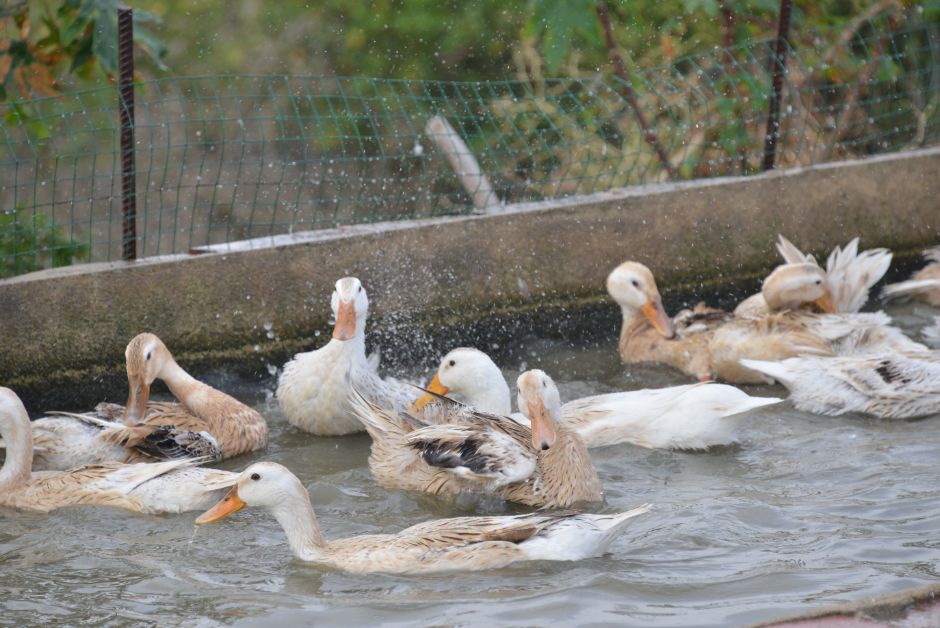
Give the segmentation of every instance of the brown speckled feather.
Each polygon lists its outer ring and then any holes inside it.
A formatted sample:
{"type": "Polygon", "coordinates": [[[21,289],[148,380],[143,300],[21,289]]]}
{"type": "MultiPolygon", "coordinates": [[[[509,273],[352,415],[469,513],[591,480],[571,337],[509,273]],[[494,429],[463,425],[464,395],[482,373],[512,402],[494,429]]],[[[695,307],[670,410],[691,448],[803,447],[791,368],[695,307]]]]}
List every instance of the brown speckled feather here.
{"type": "Polygon", "coordinates": [[[488,432],[495,432],[509,437],[536,458],[535,470],[526,480],[497,486],[488,478],[473,478],[457,475],[448,469],[430,465],[419,450],[408,445],[408,439],[415,429],[414,421],[383,409],[360,397],[353,403],[354,409],[365,425],[373,441],[369,467],[379,483],[387,487],[426,492],[437,495],[470,492],[491,492],[507,500],[535,507],[554,508],[570,507],[575,504],[597,502],[603,499],[602,487],[586,447],[577,434],[563,426],[556,426],[556,441],[548,451],[535,451],[531,443],[531,430],[509,418],[486,414],[452,402],[447,405],[432,404],[421,420],[432,425],[452,424],[470,429],[483,440],[488,432]]]}

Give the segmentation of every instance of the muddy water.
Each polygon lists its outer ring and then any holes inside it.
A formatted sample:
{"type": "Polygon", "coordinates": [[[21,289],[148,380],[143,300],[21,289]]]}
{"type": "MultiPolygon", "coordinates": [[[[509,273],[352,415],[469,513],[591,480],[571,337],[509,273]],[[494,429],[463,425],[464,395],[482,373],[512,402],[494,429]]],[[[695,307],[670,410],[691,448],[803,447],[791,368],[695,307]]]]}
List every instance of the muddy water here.
{"type": "MultiPolygon", "coordinates": [[[[417,623],[443,625],[619,624],[640,626],[739,625],[936,581],[940,562],[940,486],[936,464],[940,450],[940,418],[890,423],[856,416],[826,418],[800,413],[785,404],[756,412],[743,429],[741,445],[703,454],[650,451],[626,445],[593,450],[607,493],[606,512],[653,502],[656,510],[638,519],[606,556],[578,563],[532,563],[493,572],[429,577],[356,576],[319,569],[293,559],[276,522],[264,512],[245,510],[220,523],[195,529],[194,515],[145,517],[101,509],[70,509],[44,516],[0,511],[0,617],[4,623],[132,623],[282,625],[291,621],[329,624],[417,623]]],[[[306,483],[326,536],[393,531],[432,517],[521,511],[487,499],[469,498],[447,503],[419,495],[379,489],[371,479],[366,465],[367,437],[313,438],[287,425],[272,398],[274,379],[246,381],[215,373],[209,379],[253,403],[272,423],[271,447],[259,458],[285,463],[306,483]]],[[[581,347],[532,337],[516,340],[505,374],[514,379],[518,369],[538,366],[553,374],[565,398],[622,389],[683,383],[683,377],[664,368],[621,367],[611,340],[602,347],[581,347]]],[[[892,311],[913,334],[933,312],[904,306],[892,311]]],[[[750,393],[783,395],[781,387],[754,387],[750,393]]],[[[228,460],[223,467],[240,470],[249,459],[228,460]]]]}

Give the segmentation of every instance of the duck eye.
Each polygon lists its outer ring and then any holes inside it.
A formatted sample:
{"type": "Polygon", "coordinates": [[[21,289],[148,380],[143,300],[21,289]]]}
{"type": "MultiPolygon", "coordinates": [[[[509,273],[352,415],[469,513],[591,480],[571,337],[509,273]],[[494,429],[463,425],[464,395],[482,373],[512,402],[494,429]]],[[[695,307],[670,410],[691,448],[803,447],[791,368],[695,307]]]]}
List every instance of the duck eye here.
{"type": "Polygon", "coordinates": [[[454,367],[456,363],[454,359],[451,359],[449,362],[449,366],[454,367]]]}
{"type": "Polygon", "coordinates": [[[261,478],[260,474],[256,473],[252,473],[250,477],[251,480],[256,481],[260,480],[261,478]]]}
{"type": "Polygon", "coordinates": [[[816,285],[821,285],[822,281],[821,279],[818,279],[815,281],[816,285]]]}
{"type": "Polygon", "coordinates": [[[633,279],[632,281],[631,279],[631,283],[635,288],[639,288],[639,283],[637,280],[633,279]]]}
{"type": "Polygon", "coordinates": [[[151,352],[148,352],[145,357],[145,358],[147,361],[151,360],[151,352]]]}
{"type": "Polygon", "coordinates": [[[360,294],[363,290],[362,286],[360,285],[358,288],[358,292],[360,292],[360,294]]]}

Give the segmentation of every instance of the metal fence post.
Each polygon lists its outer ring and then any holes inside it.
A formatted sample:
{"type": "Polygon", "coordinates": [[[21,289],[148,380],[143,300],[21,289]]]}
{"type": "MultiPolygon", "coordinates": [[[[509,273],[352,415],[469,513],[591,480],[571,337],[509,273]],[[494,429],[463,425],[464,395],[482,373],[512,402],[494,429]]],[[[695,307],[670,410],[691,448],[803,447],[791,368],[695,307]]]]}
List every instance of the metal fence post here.
{"type": "Polygon", "coordinates": [[[769,103],[769,108],[762,169],[766,171],[774,168],[780,127],[780,103],[783,79],[786,68],[786,60],[788,45],[788,40],[791,17],[792,0],[781,0],[778,21],[778,31],[774,49],[772,88],[769,103]]]}
{"type": "Polygon", "coordinates": [[[118,86],[120,115],[120,135],[123,229],[123,243],[122,256],[125,261],[134,261],[137,256],[135,144],[134,113],[134,70],[133,47],[133,10],[128,7],[118,7],[118,46],[119,68],[118,86]]]}

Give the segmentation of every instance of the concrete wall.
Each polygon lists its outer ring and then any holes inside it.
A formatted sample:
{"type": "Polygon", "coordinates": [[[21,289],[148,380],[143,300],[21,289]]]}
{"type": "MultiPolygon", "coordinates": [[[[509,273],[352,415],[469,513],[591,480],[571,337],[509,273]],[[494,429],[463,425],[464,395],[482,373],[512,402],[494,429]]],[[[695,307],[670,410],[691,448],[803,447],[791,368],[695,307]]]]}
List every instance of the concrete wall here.
{"type": "Polygon", "coordinates": [[[350,274],[361,277],[372,299],[372,316],[386,334],[408,335],[425,326],[456,329],[473,320],[502,315],[507,319],[520,313],[592,307],[610,312],[605,333],[616,335],[616,311],[604,302],[604,277],[614,265],[628,258],[643,261],[653,269],[665,294],[672,285],[695,291],[702,284],[716,285],[760,276],[778,262],[772,245],[779,231],[804,248],[821,253],[860,234],[864,247],[887,246],[908,256],[940,239],[940,148],[758,176],[647,186],[553,203],[509,206],[493,214],[350,227],[213,249],[201,255],[79,266],[36,273],[0,282],[0,383],[19,390],[29,403],[52,402],[58,389],[96,399],[122,378],[123,347],[132,336],[147,329],[161,336],[183,365],[259,364],[323,342],[312,334],[328,330],[329,298],[335,279],[350,274]]]}

